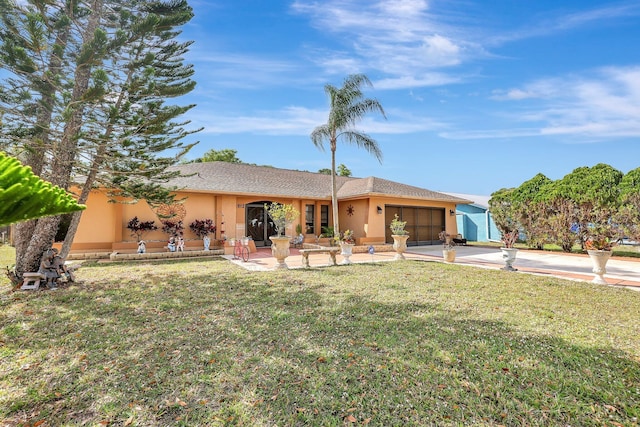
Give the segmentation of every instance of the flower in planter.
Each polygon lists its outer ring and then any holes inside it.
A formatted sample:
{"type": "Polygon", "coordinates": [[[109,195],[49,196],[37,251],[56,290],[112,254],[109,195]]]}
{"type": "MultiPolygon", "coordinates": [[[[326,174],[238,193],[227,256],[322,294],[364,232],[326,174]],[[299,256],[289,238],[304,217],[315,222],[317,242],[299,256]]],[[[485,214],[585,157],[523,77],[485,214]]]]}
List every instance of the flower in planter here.
{"type": "Polygon", "coordinates": [[[443,249],[446,250],[455,250],[455,246],[457,245],[453,240],[450,235],[445,232],[447,231],[441,231],[439,234],[439,240],[443,240],[443,249]]]}
{"type": "Polygon", "coordinates": [[[405,228],[407,221],[400,221],[398,214],[395,214],[394,218],[391,222],[390,227],[392,234],[393,235],[404,235],[408,234],[405,228]]]}
{"type": "Polygon", "coordinates": [[[585,242],[585,248],[588,250],[600,250],[611,251],[612,249],[617,243],[616,241],[612,241],[608,238],[603,236],[593,236],[588,238],[585,242]]]}
{"type": "Polygon", "coordinates": [[[346,229],[342,235],[341,241],[344,243],[351,244],[355,244],[355,239],[352,230],[346,229]]]}
{"type": "Polygon", "coordinates": [[[600,250],[611,251],[612,249],[623,236],[622,230],[616,225],[606,221],[604,224],[592,224],[584,228],[584,247],[588,250],[600,250]]]}

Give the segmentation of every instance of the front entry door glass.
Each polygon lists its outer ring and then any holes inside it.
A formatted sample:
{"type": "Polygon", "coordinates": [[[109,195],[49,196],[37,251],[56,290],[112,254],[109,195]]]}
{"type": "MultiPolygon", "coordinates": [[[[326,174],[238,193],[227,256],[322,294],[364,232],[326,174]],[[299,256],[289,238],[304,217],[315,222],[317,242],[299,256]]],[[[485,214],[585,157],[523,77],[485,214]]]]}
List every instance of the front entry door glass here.
{"type": "Polygon", "coordinates": [[[270,246],[271,242],[269,236],[275,235],[275,229],[272,222],[268,216],[268,214],[264,208],[264,202],[248,204],[246,208],[246,228],[248,237],[251,237],[257,247],[270,246]]]}

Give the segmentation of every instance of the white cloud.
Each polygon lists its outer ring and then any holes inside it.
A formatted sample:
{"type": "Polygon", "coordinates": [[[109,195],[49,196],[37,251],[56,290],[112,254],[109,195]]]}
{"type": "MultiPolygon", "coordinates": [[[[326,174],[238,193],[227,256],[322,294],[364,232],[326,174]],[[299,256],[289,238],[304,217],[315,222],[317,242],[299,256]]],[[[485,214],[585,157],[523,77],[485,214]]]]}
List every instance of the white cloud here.
{"type": "Polygon", "coordinates": [[[203,50],[207,47],[197,47],[190,52],[187,60],[196,63],[196,79],[206,85],[211,81],[215,81],[216,88],[231,88],[252,89],[267,86],[273,86],[288,85],[297,79],[301,81],[308,81],[299,76],[300,66],[292,60],[246,54],[231,54],[226,52],[203,50]],[[282,76],[287,76],[286,80],[282,76]]]}
{"type": "Polygon", "coordinates": [[[439,136],[446,139],[459,140],[495,139],[514,138],[521,138],[541,135],[540,129],[535,128],[516,128],[512,129],[492,129],[488,130],[448,131],[439,133],[439,136]]]}
{"type": "MultiPolygon", "coordinates": [[[[485,54],[481,46],[462,37],[460,29],[443,24],[443,19],[430,11],[428,3],[422,0],[386,0],[373,2],[330,0],[321,3],[299,0],[293,4],[292,8],[296,13],[308,15],[312,21],[312,26],[335,35],[337,40],[341,41],[348,52],[348,58],[358,58],[348,66],[358,65],[357,71],[377,70],[387,75],[384,81],[399,81],[412,82],[413,87],[428,86],[438,82],[451,83],[460,79],[453,77],[446,79],[425,79],[421,77],[439,68],[459,65],[467,58],[485,54]]],[[[324,67],[329,73],[336,69],[332,54],[327,53],[326,57],[317,57],[317,64],[324,67]]]]}
{"type": "Polygon", "coordinates": [[[428,3],[424,0],[389,0],[378,3],[378,6],[383,13],[385,13],[399,16],[412,17],[419,13],[421,13],[428,9],[428,3]]]}
{"type": "Polygon", "coordinates": [[[541,79],[519,88],[513,88],[506,91],[498,91],[493,100],[511,101],[518,112],[508,115],[508,120],[516,126],[512,128],[485,130],[475,130],[442,133],[443,137],[455,139],[480,139],[551,135],[590,142],[596,139],[606,139],[628,137],[640,137],[640,67],[608,67],[582,75],[570,75],[559,78],[541,79]],[[536,103],[528,103],[520,107],[520,101],[529,101],[536,97],[536,103]]]}
{"type": "MultiPolygon", "coordinates": [[[[309,136],[314,128],[326,122],[329,110],[323,109],[312,109],[296,106],[290,106],[276,111],[258,111],[251,115],[239,115],[209,110],[205,113],[195,112],[190,115],[194,127],[204,126],[203,134],[239,134],[243,133],[273,135],[294,135],[309,136]]],[[[370,134],[405,134],[445,128],[445,124],[436,121],[428,117],[416,117],[397,110],[387,111],[388,122],[379,116],[367,116],[355,126],[357,130],[370,134]]]]}
{"type": "Polygon", "coordinates": [[[640,3],[633,1],[629,1],[622,3],[616,3],[594,8],[573,13],[554,14],[550,11],[546,17],[524,25],[512,31],[503,31],[492,35],[485,40],[491,45],[498,45],[519,40],[537,37],[546,37],[563,32],[578,28],[596,25],[610,24],[611,20],[628,18],[640,15],[640,3]]]}
{"type": "Polygon", "coordinates": [[[434,73],[426,73],[420,76],[401,75],[393,78],[387,78],[375,81],[373,86],[377,89],[399,89],[445,85],[459,82],[460,78],[443,73],[432,72],[434,73]]]}

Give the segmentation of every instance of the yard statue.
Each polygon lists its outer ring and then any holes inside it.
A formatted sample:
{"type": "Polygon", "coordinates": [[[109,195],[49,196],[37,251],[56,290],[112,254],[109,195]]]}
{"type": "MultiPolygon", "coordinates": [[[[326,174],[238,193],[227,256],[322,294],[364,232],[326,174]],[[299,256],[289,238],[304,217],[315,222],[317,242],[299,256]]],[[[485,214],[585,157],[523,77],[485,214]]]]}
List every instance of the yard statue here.
{"type": "Polygon", "coordinates": [[[40,266],[38,273],[40,273],[45,279],[47,288],[52,289],[57,289],[57,281],[60,276],[59,272],[54,260],[55,256],[55,252],[51,249],[47,249],[43,254],[40,266]]]}
{"type": "Polygon", "coordinates": [[[170,252],[175,252],[176,250],[176,240],[174,236],[171,236],[169,239],[168,243],[167,248],[170,252]]]}

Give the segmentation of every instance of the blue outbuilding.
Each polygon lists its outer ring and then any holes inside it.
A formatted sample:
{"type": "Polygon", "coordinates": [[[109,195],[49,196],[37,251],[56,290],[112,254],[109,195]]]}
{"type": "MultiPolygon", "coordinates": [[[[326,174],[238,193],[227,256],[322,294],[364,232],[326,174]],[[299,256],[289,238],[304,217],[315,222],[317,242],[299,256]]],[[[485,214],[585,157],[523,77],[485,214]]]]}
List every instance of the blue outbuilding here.
{"type": "Polygon", "coordinates": [[[454,196],[473,201],[473,204],[461,204],[456,206],[456,219],[458,232],[469,241],[485,242],[494,241],[500,241],[501,234],[497,228],[489,211],[489,203],[490,196],[453,193],[445,193],[454,196]]]}

